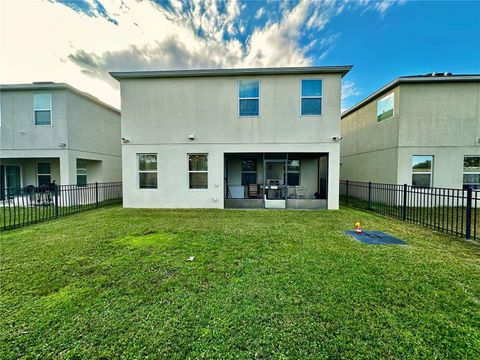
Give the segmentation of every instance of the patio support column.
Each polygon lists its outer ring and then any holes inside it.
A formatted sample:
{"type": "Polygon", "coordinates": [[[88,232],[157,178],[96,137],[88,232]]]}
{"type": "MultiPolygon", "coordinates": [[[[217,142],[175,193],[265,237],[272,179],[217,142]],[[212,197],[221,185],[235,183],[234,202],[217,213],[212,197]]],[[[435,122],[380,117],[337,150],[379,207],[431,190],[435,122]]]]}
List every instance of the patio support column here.
{"type": "MultiPolygon", "coordinates": [[[[339,149],[335,149],[335,150],[328,153],[328,192],[327,197],[328,205],[328,209],[339,209],[339,197],[340,165],[340,153],[339,149]]],[[[339,144],[337,144],[339,148],[339,144]]]]}
{"type": "Polygon", "coordinates": [[[69,185],[76,184],[76,159],[74,155],[69,152],[65,151],[59,158],[60,164],[60,185],[69,185]]]}

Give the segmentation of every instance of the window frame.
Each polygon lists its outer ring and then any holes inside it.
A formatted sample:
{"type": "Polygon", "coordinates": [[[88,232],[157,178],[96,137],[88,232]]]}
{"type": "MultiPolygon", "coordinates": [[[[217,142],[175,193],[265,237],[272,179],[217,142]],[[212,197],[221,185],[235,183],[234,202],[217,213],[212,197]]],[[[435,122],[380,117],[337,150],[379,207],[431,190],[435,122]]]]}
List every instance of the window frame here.
{"type": "Polygon", "coordinates": [[[41,184],[40,186],[39,176],[49,176],[50,180],[49,184],[52,183],[52,171],[51,162],[49,161],[37,161],[36,164],[36,177],[37,187],[43,186],[41,184]],[[49,166],[49,173],[40,173],[39,170],[39,165],[42,164],[48,164],[49,166]]]}
{"type": "Polygon", "coordinates": [[[261,113],[260,99],[261,95],[261,80],[249,79],[238,79],[237,82],[237,116],[240,118],[259,118],[261,113]],[[258,84],[258,97],[249,97],[241,98],[240,95],[240,83],[243,81],[256,81],[258,84]],[[258,114],[256,115],[241,115],[240,112],[240,101],[243,100],[258,100],[258,114]]]}
{"type": "Polygon", "coordinates": [[[411,170],[411,186],[417,188],[424,188],[426,187],[422,187],[413,185],[413,177],[415,174],[422,175],[430,175],[430,179],[428,188],[432,188],[433,186],[433,179],[435,155],[412,155],[411,158],[410,166],[411,170]],[[416,157],[431,157],[431,167],[430,171],[426,172],[427,171],[415,172],[413,170],[413,158],[416,157]]]}
{"type": "Polygon", "coordinates": [[[323,77],[321,78],[304,78],[300,79],[300,96],[299,109],[300,117],[322,117],[323,115],[323,96],[324,98],[323,87],[324,79],[323,77]],[[321,96],[303,96],[302,91],[302,84],[304,80],[316,80],[321,81],[321,96]],[[307,99],[315,99],[320,98],[320,114],[302,114],[302,101],[304,98],[307,99]]]}
{"type": "Polygon", "coordinates": [[[478,171],[465,172],[465,159],[468,158],[480,158],[480,155],[465,155],[463,156],[462,177],[462,187],[465,191],[467,188],[471,188],[475,190],[476,190],[480,189],[480,182],[478,183],[465,183],[464,178],[465,175],[479,175],[480,177],[480,170],[478,171]]]}
{"type": "Polygon", "coordinates": [[[301,165],[302,163],[300,158],[293,158],[287,160],[287,169],[286,177],[287,177],[286,181],[286,185],[289,186],[295,187],[296,186],[301,186],[301,165]],[[288,177],[289,174],[298,174],[298,185],[290,185],[288,181],[289,180],[288,177]],[[291,161],[298,161],[299,163],[299,169],[297,170],[289,170],[288,168],[289,164],[288,163],[291,161]]]}
{"type": "Polygon", "coordinates": [[[157,191],[158,189],[158,182],[159,184],[158,175],[158,153],[154,153],[148,152],[146,153],[137,153],[136,155],[137,169],[137,190],[146,191],[157,191]],[[157,165],[155,170],[140,170],[140,156],[142,155],[155,155],[157,165]],[[139,185],[141,184],[140,178],[140,174],[142,173],[155,173],[156,175],[156,187],[154,188],[143,188],[139,185]]]}
{"type": "Polygon", "coordinates": [[[87,166],[87,161],[82,159],[76,159],[76,185],[81,187],[85,187],[88,183],[88,177],[87,166]],[[78,178],[80,176],[85,176],[85,185],[79,185],[78,178]],[[85,165],[85,167],[80,167],[78,166],[79,162],[83,162],[85,165]],[[79,174],[79,170],[85,170],[85,174],[79,174]]]}
{"type": "Polygon", "coordinates": [[[187,165],[188,175],[187,173],[188,179],[188,190],[193,191],[207,191],[209,187],[208,184],[208,163],[209,153],[188,153],[187,156],[187,165]],[[190,177],[191,172],[192,173],[205,173],[207,174],[207,178],[206,187],[204,188],[191,188],[190,177]],[[190,157],[193,156],[199,156],[197,155],[202,155],[206,156],[207,160],[207,170],[190,170],[190,157]]]}
{"type": "Polygon", "coordinates": [[[53,119],[52,100],[52,94],[50,93],[34,93],[32,97],[33,105],[33,122],[34,126],[41,126],[52,127],[53,125],[53,119]],[[39,96],[37,95],[49,95],[50,99],[49,104],[49,109],[39,109],[41,108],[37,109],[35,107],[35,96],[39,96]],[[48,111],[46,110],[50,111],[50,124],[37,124],[36,121],[36,116],[35,118],[36,111],[48,111]]]}
{"type": "Polygon", "coordinates": [[[241,178],[240,178],[242,187],[243,186],[249,186],[247,185],[243,185],[243,174],[255,174],[255,184],[257,184],[258,178],[258,163],[257,158],[247,157],[241,159],[241,178]],[[250,170],[246,170],[244,171],[242,167],[242,162],[245,160],[251,160],[255,161],[255,171],[250,170]]]}
{"type": "Polygon", "coordinates": [[[395,116],[395,92],[391,92],[387,94],[376,100],[375,105],[375,117],[376,123],[381,123],[388,120],[393,119],[395,116]],[[393,100],[392,114],[390,117],[380,120],[378,120],[378,102],[390,96],[394,99],[393,100]]]}

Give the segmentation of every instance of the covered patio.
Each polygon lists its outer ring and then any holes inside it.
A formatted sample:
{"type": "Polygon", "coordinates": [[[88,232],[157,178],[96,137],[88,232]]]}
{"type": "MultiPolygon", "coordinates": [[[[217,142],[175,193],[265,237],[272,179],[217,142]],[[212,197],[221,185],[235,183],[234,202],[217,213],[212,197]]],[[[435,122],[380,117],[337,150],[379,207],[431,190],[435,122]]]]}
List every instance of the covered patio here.
{"type": "Polygon", "coordinates": [[[252,208],[303,209],[327,209],[328,153],[229,153],[224,155],[225,198],[224,203],[224,208],[252,208]]]}

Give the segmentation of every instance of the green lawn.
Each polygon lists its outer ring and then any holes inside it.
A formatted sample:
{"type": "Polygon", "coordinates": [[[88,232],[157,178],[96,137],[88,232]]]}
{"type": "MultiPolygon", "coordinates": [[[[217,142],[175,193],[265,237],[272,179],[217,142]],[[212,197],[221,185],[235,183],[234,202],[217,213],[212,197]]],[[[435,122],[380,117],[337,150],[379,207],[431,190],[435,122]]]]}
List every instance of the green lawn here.
{"type": "Polygon", "coordinates": [[[312,358],[415,358],[480,359],[480,246],[413,225],[347,208],[337,211],[138,210],[109,207],[3,233],[1,240],[0,358],[167,358],[312,358]],[[361,219],[364,228],[387,231],[408,241],[409,246],[372,246],[361,244],[342,233],[361,219]],[[189,256],[195,256],[193,263],[186,261],[189,256]]]}

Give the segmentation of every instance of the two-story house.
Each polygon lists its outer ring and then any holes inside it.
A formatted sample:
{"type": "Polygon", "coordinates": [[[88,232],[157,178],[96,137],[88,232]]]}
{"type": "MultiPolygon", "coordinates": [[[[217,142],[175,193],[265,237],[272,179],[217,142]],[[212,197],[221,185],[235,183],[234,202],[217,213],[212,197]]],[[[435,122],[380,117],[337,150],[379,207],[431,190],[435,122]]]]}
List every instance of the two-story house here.
{"type": "Polygon", "coordinates": [[[29,186],[38,187],[55,182],[60,185],[82,185],[87,183],[121,181],[121,156],[120,111],[91,96],[63,83],[46,82],[42,83],[0,85],[0,189],[17,189],[29,186]]]}
{"type": "Polygon", "coordinates": [[[122,148],[124,203],[125,207],[180,208],[338,208],[340,137],[340,102],[341,78],[350,70],[350,66],[304,67],[128,72],[110,73],[121,85],[122,111],[122,148]]]}
{"type": "Polygon", "coordinates": [[[411,185],[419,187],[480,188],[480,75],[454,75],[447,73],[434,73],[426,75],[399,77],[377,91],[342,114],[341,179],[348,180],[411,185]]]}

